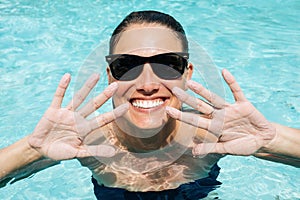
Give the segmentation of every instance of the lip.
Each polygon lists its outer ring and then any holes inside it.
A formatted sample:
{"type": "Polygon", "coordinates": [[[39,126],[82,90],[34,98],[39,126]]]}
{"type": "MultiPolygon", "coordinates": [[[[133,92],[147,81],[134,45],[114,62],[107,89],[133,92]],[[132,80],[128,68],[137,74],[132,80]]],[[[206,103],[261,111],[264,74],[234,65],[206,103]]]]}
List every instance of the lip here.
{"type": "Polygon", "coordinates": [[[161,109],[167,105],[170,98],[171,97],[144,97],[140,98],[142,97],[138,97],[136,98],[132,98],[129,100],[131,108],[136,111],[138,112],[142,112],[147,113],[156,111],[161,109]],[[157,106],[150,108],[144,108],[133,106],[132,102],[136,100],[143,100],[147,101],[152,100],[156,100],[159,99],[163,101],[163,103],[157,106]]]}

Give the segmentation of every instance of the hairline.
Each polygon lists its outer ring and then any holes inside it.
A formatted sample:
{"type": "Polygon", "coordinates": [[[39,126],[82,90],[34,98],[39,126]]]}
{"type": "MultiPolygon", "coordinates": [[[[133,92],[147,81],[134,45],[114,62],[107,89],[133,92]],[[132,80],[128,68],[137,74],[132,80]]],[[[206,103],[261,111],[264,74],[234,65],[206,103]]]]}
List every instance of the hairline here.
{"type": "MultiPolygon", "coordinates": [[[[188,53],[188,49],[184,48],[184,42],[182,38],[180,38],[180,35],[185,35],[181,33],[177,31],[176,31],[168,26],[160,23],[158,22],[143,22],[141,23],[132,23],[128,26],[124,28],[121,32],[115,35],[112,35],[109,44],[109,54],[113,54],[116,46],[120,39],[123,33],[127,31],[132,30],[131,27],[135,25],[156,25],[152,27],[163,27],[166,28],[172,32],[180,42],[181,44],[182,51],[188,53]]],[[[146,27],[150,27],[152,26],[144,26],[146,27]]],[[[141,28],[143,28],[142,26],[141,28]]]]}

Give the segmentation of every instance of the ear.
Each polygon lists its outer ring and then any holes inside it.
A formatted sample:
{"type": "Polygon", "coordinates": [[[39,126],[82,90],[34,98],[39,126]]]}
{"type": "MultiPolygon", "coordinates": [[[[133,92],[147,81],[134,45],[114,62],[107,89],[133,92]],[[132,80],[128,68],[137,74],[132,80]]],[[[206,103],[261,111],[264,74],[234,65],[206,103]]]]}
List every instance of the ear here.
{"type": "Polygon", "coordinates": [[[188,65],[188,69],[187,73],[186,80],[190,80],[192,78],[193,70],[194,68],[192,63],[189,63],[188,65]]]}
{"type": "MultiPolygon", "coordinates": [[[[192,63],[189,63],[187,68],[188,68],[186,72],[185,80],[187,80],[185,81],[191,80],[193,72],[193,70],[194,68],[192,63]]],[[[186,81],[185,84],[184,89],[187,90],[188,88],[186,84],[186,81]]]]}
{"type": "Polygon", "coordinates": [[[107,66],[106,71],[108,80],[108,84],[112,83],[113,82],[113,78],[110,72],[109,66],[108,68],[107,66]]]}

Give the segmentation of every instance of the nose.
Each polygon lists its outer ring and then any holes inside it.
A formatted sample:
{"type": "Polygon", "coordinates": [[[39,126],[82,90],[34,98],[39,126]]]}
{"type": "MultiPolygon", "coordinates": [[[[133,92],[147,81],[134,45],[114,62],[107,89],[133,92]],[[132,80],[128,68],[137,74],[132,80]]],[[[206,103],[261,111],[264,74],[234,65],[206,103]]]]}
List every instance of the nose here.
{"type": "Polygon", "coordinates": [[[153,72],[150,64],[146,63],[147,64],[144,64],[142,73],[140,75],[137,79],[136,86],[137,91],[144,94],[145,95],[151,95],[159,90],[160,85],[158,77],[153,72]]]}

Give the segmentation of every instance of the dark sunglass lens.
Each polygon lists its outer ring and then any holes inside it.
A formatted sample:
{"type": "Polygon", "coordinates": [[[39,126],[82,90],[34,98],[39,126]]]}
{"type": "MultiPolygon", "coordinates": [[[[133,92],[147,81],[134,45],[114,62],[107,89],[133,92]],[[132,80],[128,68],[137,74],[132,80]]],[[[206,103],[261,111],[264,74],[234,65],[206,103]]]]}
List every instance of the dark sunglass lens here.
{"type": "Polygon", "coordinates": [[[175,69],[167,65],[156,63],[151,63],[152,68],[154,72],[159,78],[167,80],[172,80],[177,79],[181,77],[182,73],[175,69]]]}
{"type": "Polygon", "coordinates": [[[132,80],[138,77],[139,74],[136,74],[142,69],[134,69],[139,65],[138,58],[137,60],[136,56],[130,55],[118,55],[118,57],[113,60],[109,65],[112,73],[113,77],[118,80],[128,80],[126,81],[132,80]]]}
{"type": "Polygon", "coordinates": [[[171,67],[179,71],[179,72],[183,72],[182,71],[186,66],[184,64],[184,58],[183,58],[178,55],[167,55],[169,56],[165,56],[164,60],[165,64],[169,65],[169,67],[171,67]]]}
{"type": "Polygon", "coordinates": [[[152,65],[155,72],[160,78],[164,79],[168,79],[170,80],[179,78],[184,72],[185,68],[187,65],[187,60],[179,55],[178,55],[174,53],[169,53],[171,54],[165,54],[159,55],[154,57],[152,62],[157,64],[152,65]]]}
{"type": "MultiPolygon", "coordinates": [[[[150,57],[142,57],[134,55],[130,55],[126,54],[107,56],[107,60],[109,64],[111,72],[114,78],[118,80],[128,81],[136,79],[141,73],[143,69],[143,65],[148,62],[151,65],[154,72],[157,76],[163,79],[170,80],[176,79],[180,78],[182,74],[183,74],[188,62],[187,59],[175,53],[164,53],[166,54],[161,54],[150,57]]],[[[187,56],[189,55],[184,55],[187,56]]]]}
{"type": "Polygon", "coordinates": [[[130,81],[135,79],[141,74],[143,69],[143,65],[138,65],[140,66],[134,66],[136,67],[129,69],[131,70],[128,70],[124,73],[123,74],[119,79],[119,80],[124,81],[130,81]]]}

